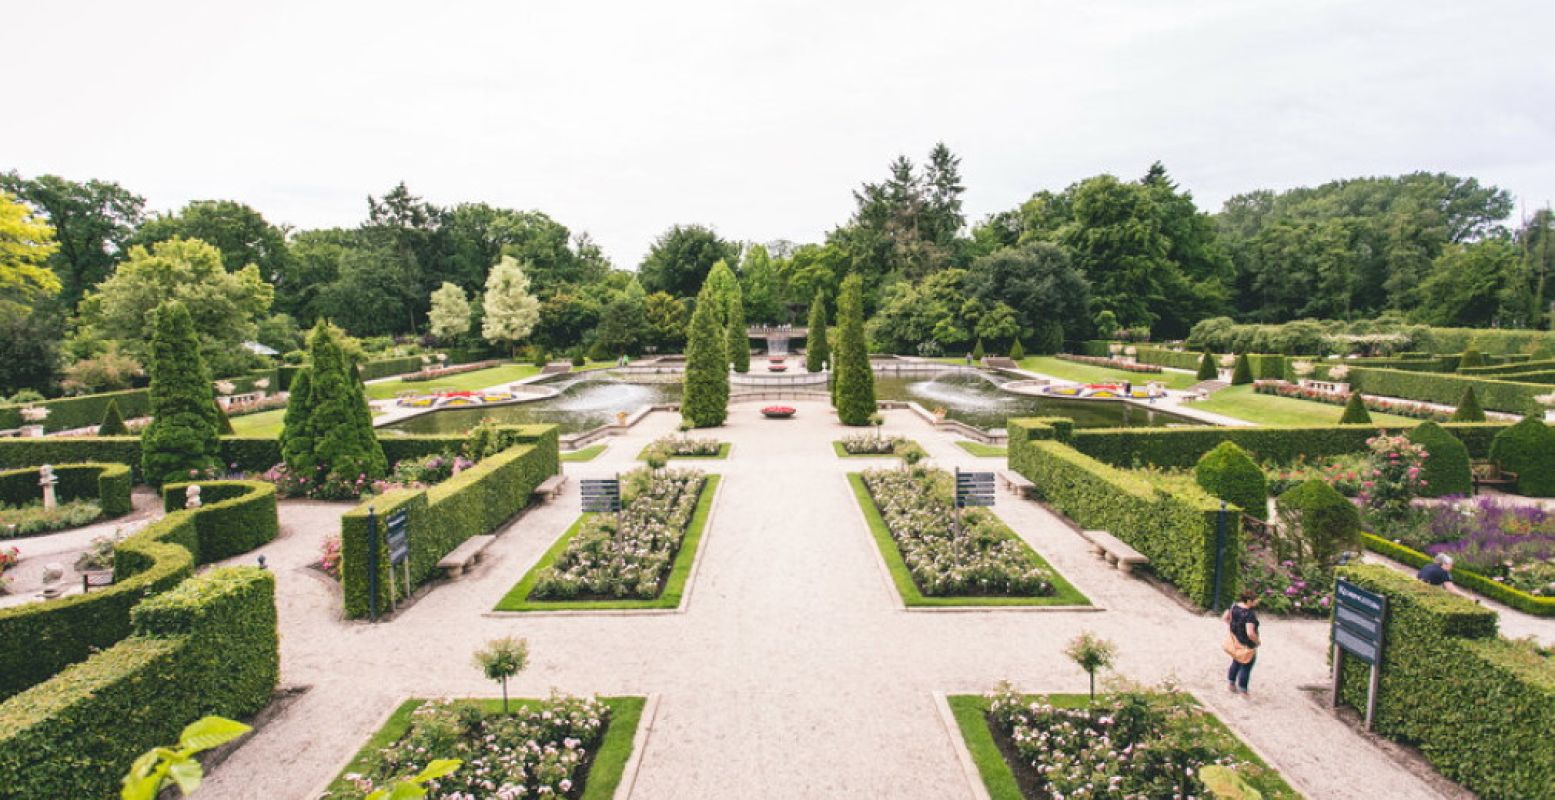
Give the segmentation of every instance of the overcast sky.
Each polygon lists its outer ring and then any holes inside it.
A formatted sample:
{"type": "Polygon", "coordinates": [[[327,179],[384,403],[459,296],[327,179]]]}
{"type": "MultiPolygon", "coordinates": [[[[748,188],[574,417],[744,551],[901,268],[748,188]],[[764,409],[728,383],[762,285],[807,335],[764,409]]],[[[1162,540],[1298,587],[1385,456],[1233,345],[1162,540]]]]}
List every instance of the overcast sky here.
{"type": "Polygon", "coordinates": [[[117,181],[163,211],[195,199],[231,198],[253,205],[274,222],[306,228],[360,223],[366,198],[405,180],[412,191],[442,205],[471,200],[546,212],[573,230],[591,232],[618,266],[634,268],[654,237],[673,223],[702,223],[741,240],[817,241],[852,211],[851,189],[879,178],[898,153],[919,159],[940,139],[962,158],[969,220],[1016,205],[1031,194],[1105,171],[1133,179],[1159,158],[1208,210],[1242,190],[1314,184],[1341,177],[1433,170],[1474,176],[1510,190],[1529,209],[1555,200],[1554,5],[1546,2],[1334,2],[1330,0],[1129,2],[703,2],[155,2],[7,3],[5,56],[11,92],[0,134],[0,169],[117,181]]]}

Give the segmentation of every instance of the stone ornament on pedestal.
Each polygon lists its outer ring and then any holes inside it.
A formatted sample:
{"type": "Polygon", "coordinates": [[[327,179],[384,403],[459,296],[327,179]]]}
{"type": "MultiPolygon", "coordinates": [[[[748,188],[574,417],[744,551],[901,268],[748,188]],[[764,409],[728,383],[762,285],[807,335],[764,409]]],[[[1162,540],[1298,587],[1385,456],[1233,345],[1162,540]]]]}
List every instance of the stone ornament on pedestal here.
{"type": "Polygon", "coordinates": [[[39,483],[42,488],[43,508],[50,510],[54,509],[57,505],[55,486],[58,482],[58,478],[54,473],[52,466],[45,464],[39,470],[40,474],[39,483]]]}
{"type": "Polygon", "coordinates": [[[201,506],[200,492],[201,492],[200,486],[195,484],[186,487],[185,493],[186,495],[185,508],[197,508],[201,506]]]}

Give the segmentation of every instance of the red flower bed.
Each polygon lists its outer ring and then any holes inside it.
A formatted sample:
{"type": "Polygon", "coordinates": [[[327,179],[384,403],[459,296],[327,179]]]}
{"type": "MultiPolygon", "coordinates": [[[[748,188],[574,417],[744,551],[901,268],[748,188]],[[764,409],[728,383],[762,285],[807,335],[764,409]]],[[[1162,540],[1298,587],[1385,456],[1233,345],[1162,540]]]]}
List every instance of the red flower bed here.
{"type": "Polygon", "coordinates": [[[1055,357],[1061,360],[1143,374],[1161,374],[1164,370],[1159,366],[1132,362],[1109,358],[1074,355],[1070,354],[1059,354],[1055,357]]]}
{"type": "MultiPolygon", "coordinates": [[[[1255,381],[1254,392],[1265,394],[1312,401],[1341,406],[1347,404],[1350,393],[1321,390],[1280,381],[1255,381]]],[[[1442,422],[1451,421],[1452,412],[1411,401],[1362,396],[1363,405],[1369,410],[1420,419],[1442,422]]]]}
{"type": "Polygon", "coordinates": [[[796,412],[795,408],[787,406],[769,406],[762,409],[760,413],[769,418],[788,418],[793,416],[796,412]]]}

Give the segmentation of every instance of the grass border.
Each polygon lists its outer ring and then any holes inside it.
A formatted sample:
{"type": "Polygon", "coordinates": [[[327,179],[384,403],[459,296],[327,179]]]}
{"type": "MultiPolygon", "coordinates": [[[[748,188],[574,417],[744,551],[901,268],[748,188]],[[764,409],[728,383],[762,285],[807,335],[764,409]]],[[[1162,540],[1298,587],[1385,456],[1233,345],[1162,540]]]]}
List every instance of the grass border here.
{"type": "Polygon", "coordinates": [[[563,463],[579,463],[592,461],[608,448],[608,444],[597,444],[569,452],[564,452],[559,455],[559,460],[563,463]]]}
{"type": "Polygon", "coordinates": [[[955,441],[956,445],[971,455],[978,457],[989,457],[1006,458],[1008,454],[1008,446],[993,445],[964,439],[955,441]]]}
{"type": "MultiPolygon", "coordinates": [[[[946,695],[946,700],[955,719],[964,743],[992,800],[1024,800],[1012,769],[999,750],[986,719],[987,701],[983,695],[946,695]]],[[[1256,764],[1268,770],[1268,777],[1248,782],[1270,800],[1299,800],[1302,796],[1275,768],[1270,765],[1212,711],[1190,695],[1192,702],[1211,724],[1237,744],[1229,754],[1241,760],[1256,764]]],[[[1073,708],[1084,707],[1090,701],[1087,694],[1023,694],[1027,702],[1039,700],[1058,707],[1073,708]]]]}
{"type": "Polygon", "coordinates": [[[886,565],[901,600],[908,607],[952,607],[1093,606],[1092,602],[1026,542],[1005,526],[1006,531],[1024,546],[1032,562],[1051,571],[1056,592],[1051,597],[931,597],[923,595],[915,584],[878,508],[867,490],[860,473],[850,472],[847,476],[856,500],[864,515],[871,535],[886,565]]]}
{"type": "Polygon", "coordinates": [[[540,559],[503,597],[492,610],[502,612],[538,612],[551,611],[675,609],[679,607],[695,564],[721,479],[720,475],[707,475],[696,507],[665,585],[658,598],[649,600],[635,599],[600,600],[568,600],[550,601],[529,599],[542,569],[551,565],[580,531],[587,515],[580,516],[540,559]]]}
{"type": "MultiPolygon", "coordinates": [[[[633,751],[636,736],[648,699],[642,696],[614,696],[598,698],[611,710],[611,720],[596,752],[587,777],[582,800],[610,800],[617,790],[633,751]]],[[[402,738],[409,731],[411,714],[429,699],[412,698],[403,702],[363,745],[329,785],[326,794],[330,795],[350,788],[343,777],[347,774],[364,772],[379,750],[402,738]]],[[[488,712],[499,711],[503,702],[498,698],[468,698],[476,701],[488,712]]],[[[544,701],[538,698],[512,698],[509,706],[544,701]]]]}
{"type": "MultiPolygon", "coordinates": [[[[729,457],[732,447],[732,443],[726,442],[721,442],[719,450],[716,455],[671,455],[667,457],[670,459],[689,459],[712,460],[723,460],[729,457]]],[[[645,461],[648,451],[654,446],[650,443],[640,451],[635,458],[636,461],[645,461]]]]}
{"type": "MultiPolygon", "coordinates": [[[[900,454],[895,452],[888,454],[854,454],[846,452],[842,440],[835,440],[832,442],[833,450],[837,457],[844,458],[901,458],[900,454]]],[[[905,447],[922,447],[915,440],[905,439],[900,442],[900,446],[905,447]]]]}

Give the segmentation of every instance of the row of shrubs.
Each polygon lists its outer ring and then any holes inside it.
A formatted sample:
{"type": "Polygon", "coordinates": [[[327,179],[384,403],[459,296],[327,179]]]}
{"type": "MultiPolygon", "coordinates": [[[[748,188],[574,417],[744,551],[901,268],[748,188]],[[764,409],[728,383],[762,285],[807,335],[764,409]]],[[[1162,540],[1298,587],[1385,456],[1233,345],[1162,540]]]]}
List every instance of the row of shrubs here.
{"type": "MultiPolygon", "coordinates": [[[[406,511],[409,534],[409,576],[412,590],[436,577],[436,563],[472,536],[492,533],[529,504],[535,487],[559,471],[558,434],[555,425],[503,427],[517,444],[430,488],[395,490],[369,500],[342,515],[341,562],[340,571],[347,617],[360,618],[370,614],[369,515],[378,517],[378,609],[388,610],[391,598],[391,574],[382,520],[401,510],[406,511]]],[[[401,573],[394,576],[403,595],[404,581],[401,573]]]]}
{"type": "MultiPolygon", "coordinates": [[[[1214,587],[1217,523],[1221,502],[1193,485],[1174,492],[1159,491],[1148,480],[1080,452],[1065,442],[1077,436],[1070,419],[1009,419],[1009,467],[1033,482],[1035,495],[1085,529],[1105,529],[1149,558],[1151,569],[1185,593],[1194,602],[1205,607],[1215,606],[1214,587]]],[[[1227,605],[1234,600],[1243,546],[1239,524],[1227,526],[1219,604],[1227,605]]]]}
{"type": "MultiPolygon", "coordinates": [[[[131,635],[0,704],[0,796],[22,798],[96,798],[118,796],[120,778],[140,753],[176,740],[184,726],[208,714],[236,719],[254,715],[269,702],[279,679],[279,644],[273,574],[253,567],[228,567],[186,580],[146,600],[140,592],[126,594],[134,603],[126,623],[131,635]]],[[[18,650],[37,643],[29,639],[5,639],[18,650]]],[[[189,554],[170,542],[161,546],[189,554]]]]}
{"type": "MultiPolygon", "coordinates": [[[[104,517],[112,518],[125,515],[131,511],[132,471],[128,465],[111,463],[54,464],[54,473],[58,480],[54,490],[59,503],[88,499],[98,501],[104,517]]],[[[18,506],[41,501],[40,471],[37,467],[0,471],[0,504],[18,506]]],[[[5,537],[4,531],[0,531],[0,539],[5,537]]]]}
{"type": "Polygon", "coordinates": [[[1345,378],[1353,389],[1364,393],[1454,406],[1463,395],[1466,388],[1473,387],[1482,406],[1487,409],[1515,413],[1524,413],[1538,406],[1534,398],[1552,391],[1547,385],[1472,377],[1453,374],[1441,374],[1361,367],[1352,367],[1345,378]]]}
{"type": "Polygon", "coordinates": [[[274,485],[259,481],[213,481],[200,484],[211,497],[222,497],[193,510],[175,510],[114,546],[114,583],[102,590],[0,609],[0,641],[9,645],[0,649],[0,699],[51,678],[65,667],[121,640],[130,634],[130,609],[142,599],[165,591],[191,575],[195,566],[225,559],[274,539],[279,531],[274,485]]]}
{"type": "MultiPolygon", "coordinates": [[[[1196,426],[1152,428],[1073,429],[1064,439],[1080,452],[1114,466],[1128,468],[1151,466],[1166,468],[1186,468],[1194,466],[1200,457],[1223,441],[1234,442],[1259,462],[1289,464],[1304,458],[1309,461],[1366,450],[1366,440],[1375,436],[1382,426],[1340,425],[1322,426],[1238,427],[1196,426]]],[[[1494,436],[1510,426],[1506,423],[1449,423],[1442,426],[1464,443],[1473,459],[1488,458],[1494,436]]]]}
{"type": "MultiPolygon", "coordinates": [[[[41,423],[27,423],[21,416],[22,405],[0,405],[0,429],[12,429],[27,424],[42,424],[46,432],[69,430],[94,426],[102,423],[110,401],[115,404],[125,419],[147,416],[149,412],[149,390],[142,388],[41,401],[32,405],[49,409],[49,414],[41,423]]],[[[247,375],[223,379],[233,384],[235,394],[253,391],[258,380],[268,380],[271,392],[279,389],[279,378],[276,369],[256,371],[247,375]]]]}
{"type": "MultiPolygon", "coordinates": [[[[1498,635],[1496,613],[1383,566],[1365,565],[1340,568],[1340,576],[1389,598],[1384,639],[1386,645],[1373,729],[1381,735],[1416,746],[1438,771],[1483,798],[1550,798],[1555,784],[1555,744],[1548,733],[1555,728],[1555,660],[1537,651],[1529,642],[1511,642],[1498,635]]],[[[1342,676],[1341,695],[1350,707],[1365,709],[1370,668],[1358,659],[1348,659],[1342,676]]]]}

